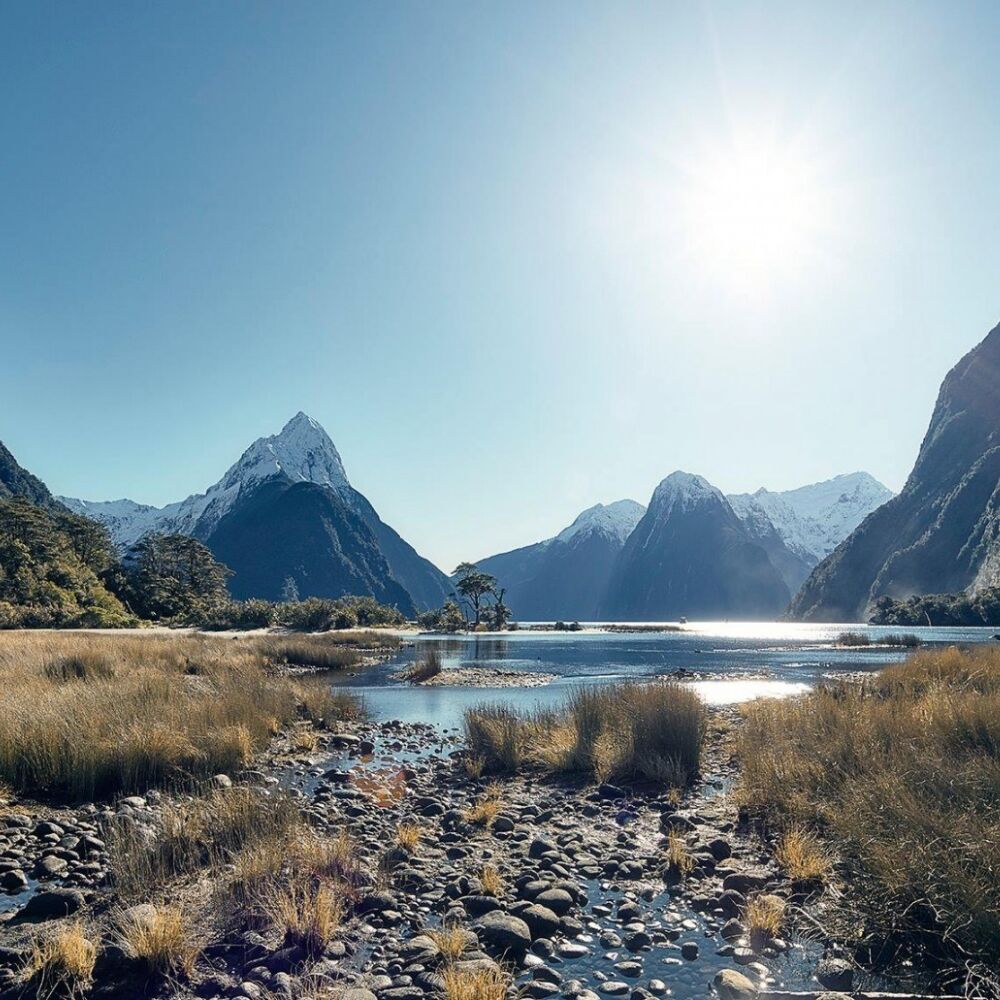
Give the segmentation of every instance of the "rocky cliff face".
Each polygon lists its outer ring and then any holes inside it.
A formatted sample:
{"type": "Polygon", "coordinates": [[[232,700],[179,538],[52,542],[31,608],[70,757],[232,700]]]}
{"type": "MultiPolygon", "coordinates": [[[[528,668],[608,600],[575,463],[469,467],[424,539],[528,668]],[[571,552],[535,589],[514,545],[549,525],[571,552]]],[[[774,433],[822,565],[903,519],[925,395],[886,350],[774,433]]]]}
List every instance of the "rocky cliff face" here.
{"type": "Polygon", "coordinates": [[[674,620],[682,616],[702,618],[737,617],[746,619],[773,617],[785,608],[790,592],[762,545],[756,544],[724,495],[700,476],[677,471],[657,486],[646,512],[626,542],[615,564],[601,609],[603,618],[626,620],[674,620]]]}
{"type": "Polygon", "coordinates": [[[789,613],[804,620],[853,621],[865,618],[872,600],[883,595],[900,599],[916,594],[954,592],[996,584],[1000,574],[1000,325],[950,371],[942,384],[928,430],[909,478],[901,494],[876,510],[813,572],[792,603],[789,613]]]}
{"type": "Polygon", "coordinates": [[[11,499],[23,499],[47,509],[62,509],[43,482],[20,466],[10,451],[0,441],[0,500],[11,499]]]}

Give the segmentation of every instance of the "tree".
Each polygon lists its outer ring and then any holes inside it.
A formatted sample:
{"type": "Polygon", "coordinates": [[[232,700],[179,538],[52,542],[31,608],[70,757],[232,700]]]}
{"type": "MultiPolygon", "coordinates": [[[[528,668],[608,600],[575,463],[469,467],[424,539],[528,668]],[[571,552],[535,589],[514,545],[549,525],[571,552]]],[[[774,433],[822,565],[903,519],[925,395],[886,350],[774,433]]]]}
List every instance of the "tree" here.
{"type": "Polygon", "coordinates": [[[210,607],[228,600],[226,581],[232,572],[215,559],[209,549],[196,539],[183,535],[166,535],[151,533],[142,537],[126,555],[127,587],[133,609],[146,618],[191,620],[203,615],[210,607]]]}
{"type": "Polygon", "coordinates": [[[496,578],[489,574],[479,570],[475,563],[463,562],[454,571],[453,575],[458,578],[456,584],[456,589],[467,601],[471,607],[474,615],[474,626],[478,627],[481,623],[481,619],[484,599],[493,592],[497,584],[496,578]]]}
{"type": "Polygon", "coordinates": [[[292,576],[287,576],[283,585],[281,598],[283,602],[288,603],[298,602],[300,598],[299,590],[295,580],[292,576]]]}
{"type": "Polygon", "coordinates": [[[440,608],[424,612],[418,616],[418,622],[422,628],[434,631],[452,633],[462,631],[467,623],[461,608],[453,601],[449,600],[440,608]]]}
{"type": "Polygon", "coordinates": [[[0,502],[0,627],[54,627],[77,626],[113,627],[131,624],[132,620],[117,598],[109,589],[106,578],[117,564],[117,558],[102,529],[66,512],[45,509],[21,499],[0,502]]]}
{"type": "Polygon", "coordinates": [[[505,630],[513,616],[511,610],[504,602],[506,588],[494,588],[491,592],[495,602],[488,609],[488,617],[491,628],[497,631],[505,630]]]}

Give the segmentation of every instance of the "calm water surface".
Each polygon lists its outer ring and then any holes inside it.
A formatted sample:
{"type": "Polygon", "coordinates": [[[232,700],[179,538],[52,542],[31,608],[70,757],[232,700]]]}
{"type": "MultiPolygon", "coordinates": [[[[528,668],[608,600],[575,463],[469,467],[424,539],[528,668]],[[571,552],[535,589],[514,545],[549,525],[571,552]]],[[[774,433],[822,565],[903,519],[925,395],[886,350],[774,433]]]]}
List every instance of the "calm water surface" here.
{"type": "Polygon", "coordinates": [[[613,633],[593,631],[562,633],[522,631],[492,635],[458,636],[420,636],[388,663],[343,680],[343,686],[362,694],[376,718],[428,722],[444,728],[459,727],[465,707],[484,701],[501,701],[522,707],[545,706],[560,701],[571,686],[664,676],[682,668],[699,674],[693,686],[711,704],[733,703],[764,695],[785,695],[803,692],[825,676],[875,670],[905,658],[907,650],[882,646],[844,648],[835,641],[845,631],[865,633],[876,644],[882,636],[904,632],[918,635],[925,645],[992,642],[995,629],[955,628],[900,629],[852,624],[750,623],[691,623],[678,632],[646,633],[613,633]],[[392,682],[391,676],[413,660],[422,658],[431,647],[440,652],[444,669],[478,667],[556,675],[556,680],[542,688],[411,687],[392,682]]]}

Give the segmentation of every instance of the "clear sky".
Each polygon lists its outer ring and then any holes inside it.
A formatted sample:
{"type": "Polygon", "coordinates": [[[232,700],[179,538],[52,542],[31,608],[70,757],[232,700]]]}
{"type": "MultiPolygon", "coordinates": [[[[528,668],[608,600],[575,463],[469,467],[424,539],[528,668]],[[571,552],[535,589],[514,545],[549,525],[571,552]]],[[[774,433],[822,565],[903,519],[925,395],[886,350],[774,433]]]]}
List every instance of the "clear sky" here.
{"type": "Polygon", "coordinates": [[[591,503],[629,496],[645,502],[657,482],[676,467],[702,474],[726,491],[792,487],[863,467],[897,489],[908,473],[944,372],[1000,319],[1000,4],[957,3],[463,2],[21,2],[0,7],[0,439],[56,492],[90,499],[129,498],[160,504],[206,488],[256,436],[274,432],[300,408],[321,421],[338,445],[352,481],[405,537],[444,567],[553,534],[591,503]]]}

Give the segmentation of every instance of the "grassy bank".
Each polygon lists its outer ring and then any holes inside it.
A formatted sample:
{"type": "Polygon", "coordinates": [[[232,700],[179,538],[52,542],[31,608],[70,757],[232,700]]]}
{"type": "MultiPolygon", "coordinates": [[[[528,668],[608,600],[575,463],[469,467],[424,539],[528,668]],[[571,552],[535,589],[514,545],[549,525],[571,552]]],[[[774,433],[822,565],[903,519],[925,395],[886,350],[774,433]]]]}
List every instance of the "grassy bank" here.
{"type": "Polygon", "coordinates": [[[693,692],[674,683],[637,684],[623,683],[575,690],[557,710],[519,712],[504,705],[479,705],[466,712],[465,727],[470,765],[489,773],[514,773],[526,767],[539,768],[552,774],[575,773],[596,780],[648,780],[681,787],[698,772],[706,718],[704,706],[693,692]]]}
{"type": "MultiPolygon", "coordinates": [[[[333,694],[321,676],[290,672],[289,666],[337,669],[361,664],[365,654],[354,636],[347,646],[333,636],[223,639],[200,636],[49,634],[0,634],[0,676],[3,680],[3,710],[0,714],[0,780],[19,792],[75,800],[93,799],[183,782],[242,767],[283,727],[303,718],[329,722],[359,710],[355,702],[333,694]]],[[[372,644],[384,638],[372,633],[372,644]]]]}
{"type": "Polygon", "coordinates": [[[904,663],[890,667],[861,686],[839,685],[820,689],[801,699],[759,702],[749,708],[741,737],[744,801],[766,816],[776,828],[817,830],[836,851],[849,905],[858,907],[871,929],[881,936],[927,946],[953,962],[1000,960],[1000,650],[947,650],[917,653],[904,663]]]}

